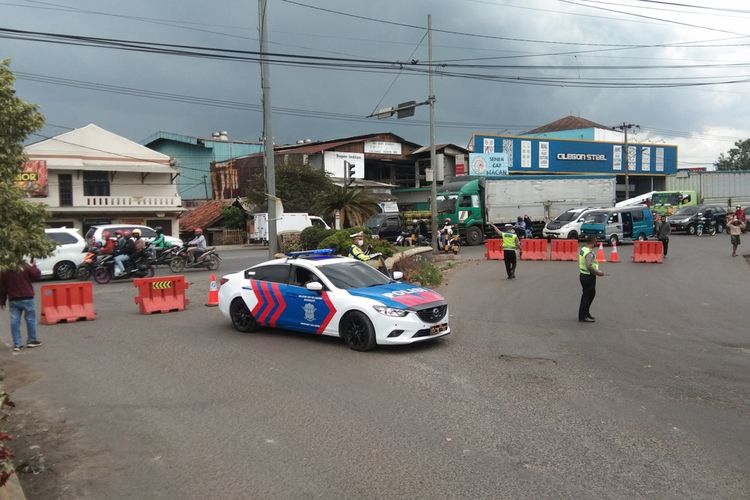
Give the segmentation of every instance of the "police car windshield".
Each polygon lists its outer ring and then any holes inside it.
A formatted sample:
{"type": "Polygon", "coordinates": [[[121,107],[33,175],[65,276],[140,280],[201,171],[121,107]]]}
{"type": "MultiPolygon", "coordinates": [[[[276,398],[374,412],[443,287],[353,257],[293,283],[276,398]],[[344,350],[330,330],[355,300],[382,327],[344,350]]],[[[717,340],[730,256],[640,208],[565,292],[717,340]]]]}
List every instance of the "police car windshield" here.
{"type": "Polygon", "coordinates": [[[368,265],[361,262],[343,262],[340,263],[321,266],[317,269],[336,287],[341,289],[360,288],[388,284],[391,280],[385,275],[368,265]]]}

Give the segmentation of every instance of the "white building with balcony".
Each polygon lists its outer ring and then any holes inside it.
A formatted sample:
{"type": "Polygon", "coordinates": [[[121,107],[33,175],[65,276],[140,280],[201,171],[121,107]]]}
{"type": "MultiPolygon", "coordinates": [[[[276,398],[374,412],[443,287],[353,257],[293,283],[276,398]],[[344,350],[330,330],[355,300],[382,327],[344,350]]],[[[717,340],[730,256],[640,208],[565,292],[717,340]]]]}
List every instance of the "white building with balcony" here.
{"type": "Polygon", "coordinates": [[[91,225],[123,223],[163,227],[165,234],[179,234],[177,218],[183,210],[176,182],[179,170],[173,166],[169,157],[90,123],[84,127],[24,147],[30,163],[38,172],[32,200],[45,203],[51,215],[49,225],[55,227],[65,226],[79,228],[83,235],[91,225]]]}

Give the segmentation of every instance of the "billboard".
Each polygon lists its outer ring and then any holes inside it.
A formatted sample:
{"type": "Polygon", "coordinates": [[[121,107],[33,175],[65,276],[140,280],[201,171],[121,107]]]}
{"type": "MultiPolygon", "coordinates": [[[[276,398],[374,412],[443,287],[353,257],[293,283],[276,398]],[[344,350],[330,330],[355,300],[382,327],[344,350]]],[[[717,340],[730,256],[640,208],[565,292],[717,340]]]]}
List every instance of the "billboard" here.
{"type": "Polygon", "coordinates": [[[499,176],[508,175],[508,156],[504,153],[469,153],[469,175],[474,176],[499,176]]]}
{"type": "Polygon", "coordinates": [[[23,171],[17,177],[16,182],[19,187],[24,190],[29,197],[48,197],[47,165],[45,160],[32,160],[24,162],[23,171]]]}
{"type": "Polygon", "coordinates": [[[364,165],[365,161],[363,153],[352,153],[346,152],[326,151],[324,154],[324,171],[333,177],[342,178],[346,178],[346,166],[354,164],[354,173],[353,178],[358,179],[364,179],[364,173],[365,169],[364,165]]]}
{"type": "Polygon", "coordinates": [[[524,172],[552,174],[594,174],[601,173],[659,175],[677,173],[677,146],[662,144],[637,144],[629,143],[626,150],[622,143],[541,138],[501,136],[478,136],[474,136],[474,151],[481,151],[485,154],[506,154],[509,172],[524,172]]]}

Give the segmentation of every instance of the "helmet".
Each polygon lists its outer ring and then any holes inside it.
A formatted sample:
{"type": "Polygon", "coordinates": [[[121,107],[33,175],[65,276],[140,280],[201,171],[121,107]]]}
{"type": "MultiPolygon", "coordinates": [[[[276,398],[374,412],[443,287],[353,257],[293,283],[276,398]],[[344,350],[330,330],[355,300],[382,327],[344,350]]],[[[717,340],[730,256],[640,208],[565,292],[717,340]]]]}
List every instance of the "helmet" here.
{"type": "Polygon", "coordinates": [[[122,233],[123,237],[128,238],[131,236],[131,232],[128,230],[123,230],[122,233]]]}
{"type": "Polygon", "coordinates": [[[163,232],[163,230],[161,226],[158,226],[154,228],[154,229],[157,235],[161,235],[163,232]]]}
{"type": "Polygon", "coordinates": [[[123,231],[121,230],[116,230],[114,234],[116,235],[114,236],[121,236],[123,235],[123,231]]]}
{"type": "Polygon", "coordinates": [[[198,227],[194,229],[195,234],[199,234],[199,235],[203,233],[203,229],[198,227]]]}
{"type": "Polygon", "coordinates": [[[140,237],[141,236],[141,232],[139,228],[138,230],[137,228],[132,231],[133,236],[136,236],[140,237]]]}
{"type": "Polygon", "coordinates": [[[446,218],[444,221],[445,224],[447,225],[451,224],[451,220],[450,218],[446,218]]]}
{"type": "Polygon", "coordinates": [[[106,230],[102,232],[102,239],[109,239],[111,236],[111,232],[106,230]]]}

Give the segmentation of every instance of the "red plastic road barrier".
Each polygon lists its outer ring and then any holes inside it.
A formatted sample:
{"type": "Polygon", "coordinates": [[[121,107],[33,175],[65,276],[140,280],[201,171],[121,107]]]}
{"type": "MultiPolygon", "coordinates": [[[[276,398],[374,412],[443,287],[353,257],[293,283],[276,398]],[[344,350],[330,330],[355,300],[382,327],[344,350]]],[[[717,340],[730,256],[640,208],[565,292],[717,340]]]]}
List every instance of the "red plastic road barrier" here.
{"type": "Polygon", "coordinates": [[[486,249],[485,258],[489,260],[504,260],[504,257],[501,239],[488,239],[485,243],[486,249]]]}
{"type": "Polygon", "coordinates": [[[41,286],[41,306],[40,323],[49,325],[64,322],[72,322],[82,320],[94,320],[96,316],[93,303],[93,287],[91,282],[76,282],[61,284],[47,285],[41,286]]]}
{"type": "Polygon", "coordinates": [[[135,297],[135,303],[139,304],[140,314],[152,314],[157,312],[164,313],[184,310],[189,301],[185,296],[185,292],[189,285],[181,274],[180,275],[168,276],[145,278],[138,278],[133,281],[134,286],[138,289],[138,296],[135,297]]]}
{"type": "Polygon", "coordinates": [[[633,262],[644,263],[663,263],[663,243],[660,241],[635,241],[634,243],[633,262]]]}
{"type": "Polygon", "coordinates": [[[564,239],[560,240],[554,239],[551,241],[550,260],[555,261],[574,261],[578,260],[578,255],[579,247],[578,240],[572,239],[564,239]]]}
{"type": "Polygon", "coordinates": [[[548,243],[546,239],[521,239],[521,246],[522,251],[521,256],[521,260],[535,260],[537,261],[548,260],[548,243]]]}

